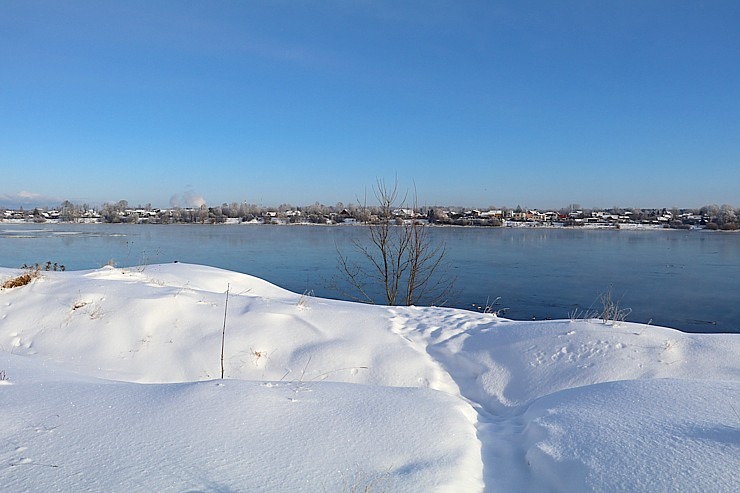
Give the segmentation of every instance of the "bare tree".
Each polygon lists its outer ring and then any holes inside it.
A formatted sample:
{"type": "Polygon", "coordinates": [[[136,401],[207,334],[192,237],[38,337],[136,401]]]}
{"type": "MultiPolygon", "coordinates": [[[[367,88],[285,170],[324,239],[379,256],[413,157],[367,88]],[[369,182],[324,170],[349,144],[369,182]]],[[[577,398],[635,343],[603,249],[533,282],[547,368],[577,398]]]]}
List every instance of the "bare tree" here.
{"type": "Polygon", "coordinates": [[[65,200],[60,207],[60,217],[63,221],[70,222],[75,222],[79,219],[80,213],[79,208],[68,200],[65,200]]]}
{"type": "MultiPolygon", "coordinates": [[[[428,218],[414,216],[402,220],[393,213],[398,208],[403,209],[406,204],[406,196],[396,205],[399,196],[397,180],[391,188],[382,180],[378,179],[373,191],[379,204],[374,215],[368,215],[367,236],[361,239],[353,239],[352,244],[357,255],[353,257],[343,254],[337,247],[339,271],[349,283],[353,292],[345,294],[359,301],[377,303],[373,293],[382,292],[382,301],[390,305],[409,305],[422,303],[443,304],[455,280],[446,275],[443,268],[446,251],[443,244],[434,242],[430,235],[428,218]]],[[[412,210],[416,211],[416,194],[414,193],[412,210]]]]}

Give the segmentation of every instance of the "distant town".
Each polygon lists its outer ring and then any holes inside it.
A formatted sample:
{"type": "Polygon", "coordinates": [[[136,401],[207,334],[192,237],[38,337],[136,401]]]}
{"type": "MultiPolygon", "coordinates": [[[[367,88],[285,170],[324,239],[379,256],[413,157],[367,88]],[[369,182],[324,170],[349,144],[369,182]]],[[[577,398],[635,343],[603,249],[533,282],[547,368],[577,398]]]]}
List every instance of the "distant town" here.
{"type": "Polygon", "coordinates": [[[101,223],[160,224],[187,223],[222,224],[364,224],[392,220],[400,223],[415,220],[440,225],[492,227],[580,227],[603,228],[654,228],[736,230],[740,229],[740,209],[729,205],[709,205],[696,209],[659,208],[655,209],[620,208],[602,209],[585,209],[576,204],[557,210],[543,210],[516,208],[467,209],[460,207],[428,207],[414,208],[402,207],[393,210],[391,217],[382,217],[377,208],[353,204],[346,206],[341,203],[331,206],[316,203],[308,206],[295,207],[289,204],[283,204],[277,207],[265,207],[244,203],[234,203],[215,206],[156,208],[146,205],[130,206],[126,200],[113,203],[107,203],[100,207],[91,207],[86,204],[79,205],[66,201],[56,208],[10,209],[0,208],[0,221],[22,223],[101,223]]]}

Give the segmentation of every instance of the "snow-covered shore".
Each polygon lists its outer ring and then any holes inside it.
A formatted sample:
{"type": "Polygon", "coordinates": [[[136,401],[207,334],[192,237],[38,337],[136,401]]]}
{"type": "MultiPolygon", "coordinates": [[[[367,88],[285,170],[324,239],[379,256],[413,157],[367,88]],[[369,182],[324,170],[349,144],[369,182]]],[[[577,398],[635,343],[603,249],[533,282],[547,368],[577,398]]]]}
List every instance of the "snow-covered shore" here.
{"type": "MultiPolygon", "coordinates": [[[[0,406],[3,418],[0,446],[0,481],[3,491],[188,491],[341,492],[360,491],[387,492],[656,491],[736,491],[740,474],[740,336],[731,334],[688,334],[665,328],[626,323],[614,326],[595,321],[517,322],[479,313],[443,308],[369,306],[299,295],[247,275],[197,265],[165,264],[135,268],[43,273],[29,285],[0,291],[0,406]],[[220,379],[224,313],[226,317],[224,345],[224,380],[220,379]]],[[[20,274],[20,270],[0,268],[0,282],[20,274]]]]}

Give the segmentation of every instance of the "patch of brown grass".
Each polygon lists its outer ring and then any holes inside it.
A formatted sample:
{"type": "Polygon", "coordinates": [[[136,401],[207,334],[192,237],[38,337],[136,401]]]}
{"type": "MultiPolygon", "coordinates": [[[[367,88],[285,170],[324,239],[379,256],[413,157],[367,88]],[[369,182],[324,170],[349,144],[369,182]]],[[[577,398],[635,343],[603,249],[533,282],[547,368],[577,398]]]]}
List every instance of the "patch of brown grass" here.
{"type": "Polygon", "coordinates": [[[28,270],[22,274],[13,278],[7,280],[1,285],[2,289],[9,289],[24,286],[30,284],[32,280],[40,276],[40,269],[36,268],[28,270]]]}

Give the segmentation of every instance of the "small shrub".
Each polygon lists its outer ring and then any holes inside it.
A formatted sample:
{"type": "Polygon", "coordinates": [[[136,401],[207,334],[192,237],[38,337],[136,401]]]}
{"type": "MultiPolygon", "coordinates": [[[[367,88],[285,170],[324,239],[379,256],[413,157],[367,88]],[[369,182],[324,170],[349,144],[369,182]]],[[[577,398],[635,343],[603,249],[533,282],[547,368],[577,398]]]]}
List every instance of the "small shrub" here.
{"type": "Polygon", "coordinates": [[[494,316],[502,316],[509,309],[504,307],[498,308],[501,304],[500,301],[502,297],[496,297],[492,303],[488,297],[485,304],[485,305],[472,304],[472,307],[478,311],[486,314],[490,314],[494,316]]]}
{"type": "Polygon", "coordinates": [[[601,295],[602,310],[600,318],[601,318],[604,324],[616,325],[625,321],[626,317],[632,312],[631,308],[625,308],[620,305],[620,300],[615,301],[612,297],[611,289],[601,295]]]}

